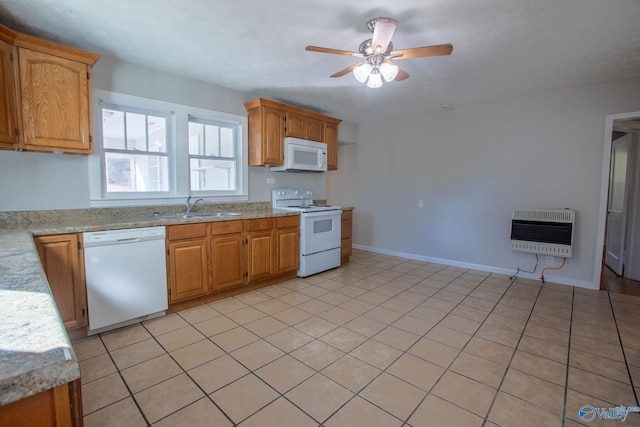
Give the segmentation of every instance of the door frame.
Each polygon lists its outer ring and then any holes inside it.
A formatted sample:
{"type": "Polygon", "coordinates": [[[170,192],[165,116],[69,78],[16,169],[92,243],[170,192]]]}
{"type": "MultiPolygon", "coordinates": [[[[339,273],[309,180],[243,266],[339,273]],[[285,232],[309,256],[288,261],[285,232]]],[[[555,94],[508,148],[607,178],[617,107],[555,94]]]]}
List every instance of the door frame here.
{"type": "Polygon", "coordinates": [[[605,118],[604,141],[603,146],[602,169],[600,192],[600,203],[597,228],[596,245],[593,274],[593,279],[594,289],[600,289],[603,258],[603,250],[605,242],[605,235],[610,172],[611,162],[612,138],[613,126],[614,120],[619,120],[636,118],[640,118],[640,111],[632,112],[607,115],[605,118]]]}

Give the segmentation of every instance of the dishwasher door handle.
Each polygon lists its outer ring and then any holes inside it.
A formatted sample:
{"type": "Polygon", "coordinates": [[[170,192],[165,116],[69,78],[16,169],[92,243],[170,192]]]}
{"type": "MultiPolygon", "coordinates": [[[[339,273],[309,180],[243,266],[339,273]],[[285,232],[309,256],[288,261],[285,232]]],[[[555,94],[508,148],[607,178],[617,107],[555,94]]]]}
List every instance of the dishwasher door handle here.
{"type": "Polygon", "coordinates": [[[140,240],[140,238],[134,237],[133,238],[129,238],[119,239],[116,241],[119,243],[126,243],[139,242],[140,240]]]}

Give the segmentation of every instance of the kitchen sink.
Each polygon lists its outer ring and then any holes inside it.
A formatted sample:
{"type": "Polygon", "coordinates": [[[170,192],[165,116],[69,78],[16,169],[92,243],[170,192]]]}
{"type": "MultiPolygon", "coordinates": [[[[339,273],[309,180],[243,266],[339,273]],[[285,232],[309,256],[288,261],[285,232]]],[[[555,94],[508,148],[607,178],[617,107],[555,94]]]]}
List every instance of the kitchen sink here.
{"type": "Polygon", "coordinates": [[[166,215],[154,214],[154,217],[165,220],[181,219],[198,218],[220,217],[229,216],[238,216],[242,214],[234,212],[192,212],[190,213],[182,213],[170,214],[166,215]]]}

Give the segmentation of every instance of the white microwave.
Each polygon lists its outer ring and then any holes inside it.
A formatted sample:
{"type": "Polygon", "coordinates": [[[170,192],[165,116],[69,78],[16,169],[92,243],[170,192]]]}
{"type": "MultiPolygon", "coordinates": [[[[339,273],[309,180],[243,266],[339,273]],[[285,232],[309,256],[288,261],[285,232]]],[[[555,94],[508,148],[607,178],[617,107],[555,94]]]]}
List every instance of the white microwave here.
{"type": "Polygon", "coordinates": [[[287,136],[284,140],[284,162],[283,166],[275,167],[271,167],[271,171],[311,172],[323,172],[327,171],[327,144],[319,142],[311,141],[287,136]]]}

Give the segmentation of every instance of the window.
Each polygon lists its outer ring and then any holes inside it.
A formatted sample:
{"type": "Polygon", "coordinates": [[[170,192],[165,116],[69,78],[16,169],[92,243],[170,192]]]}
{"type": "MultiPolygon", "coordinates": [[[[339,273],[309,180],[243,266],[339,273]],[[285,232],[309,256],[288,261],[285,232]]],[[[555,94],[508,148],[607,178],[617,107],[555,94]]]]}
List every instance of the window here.
{"type": "Polygon", "coordinates": [[[94,89],[94,102],[96,142],[95,153],[89,157],[91,207],[125,206],[184,203],[188,196],[198,196],[214,201],[231,201],[248,200],[247,130],[247,117],[239,116],[183,105],[148,99],[94,89]]]}
{"type": "Polygon", "coordinates": [[[218,191],[234,191],[236,187],[237,161],[236,127],[232,124],[199,119],[190,117],[188,126],[189,132],[189,156],[190,178],[190,188],[192,192],[213,190],[218,191]]]}
{"type": "Polygon", "coordinates": [[[102,146],[104,154],[104,180],[106,193],[136,192],[141,193],[169,191],[169,154],[167,148],[168,117],[157,113],[135,112],[124,107],[107,105],[103,105],[101,110],[102,120],[102,146]]]}

